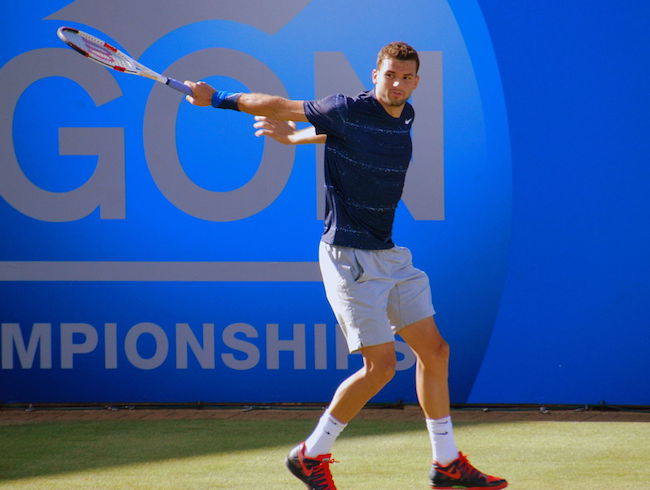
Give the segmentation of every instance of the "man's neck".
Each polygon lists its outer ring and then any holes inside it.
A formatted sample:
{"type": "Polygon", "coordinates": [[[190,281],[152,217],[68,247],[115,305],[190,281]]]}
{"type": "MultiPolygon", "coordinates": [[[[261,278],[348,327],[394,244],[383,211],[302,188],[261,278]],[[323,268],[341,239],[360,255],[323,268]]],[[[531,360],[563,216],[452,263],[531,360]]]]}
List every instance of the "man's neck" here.
{"type": "Polygon", "coordinates": [[[382,106],[384,109],[391,117],[396,118],[400,118],[402,113],[405,106],[405,104],[399,105],[401,106],[395,106],[382,103],[384,102],[379,101],[382,106]]]}

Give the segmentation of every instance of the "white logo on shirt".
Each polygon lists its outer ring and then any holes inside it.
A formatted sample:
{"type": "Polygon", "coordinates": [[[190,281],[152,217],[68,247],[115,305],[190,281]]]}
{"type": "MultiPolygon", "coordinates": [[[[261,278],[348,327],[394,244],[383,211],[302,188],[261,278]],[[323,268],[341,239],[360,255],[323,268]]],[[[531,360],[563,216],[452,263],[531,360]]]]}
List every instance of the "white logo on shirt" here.
{"type": "Polygon", "coordinates": [[[405,120],[405,124],[407,125],[411,123],[413,119],[411,118],[405,120]]]}

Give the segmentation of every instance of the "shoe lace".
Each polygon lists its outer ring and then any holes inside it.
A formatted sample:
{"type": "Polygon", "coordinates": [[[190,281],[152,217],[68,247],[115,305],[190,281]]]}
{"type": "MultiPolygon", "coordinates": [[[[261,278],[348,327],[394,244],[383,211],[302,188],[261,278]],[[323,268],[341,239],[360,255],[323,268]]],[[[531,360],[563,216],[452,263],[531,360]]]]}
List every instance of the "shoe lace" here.
{"type": "Polygon", "coordinates": [[[466,455],[459,453],[459,461],[458,466],[461,472],[472,479],[486,479],[486,476],[472,465],[469,461],[466,455]]]}
{"type": "Polygon", "coordinates": [[[311,466],[311,480],[314,485],[318,485],[317,489],[328,490],[336,490],[330,470],[329,465],[334,463],[338,463],[339,461],[333,458],[324,458],[311,466]]]}

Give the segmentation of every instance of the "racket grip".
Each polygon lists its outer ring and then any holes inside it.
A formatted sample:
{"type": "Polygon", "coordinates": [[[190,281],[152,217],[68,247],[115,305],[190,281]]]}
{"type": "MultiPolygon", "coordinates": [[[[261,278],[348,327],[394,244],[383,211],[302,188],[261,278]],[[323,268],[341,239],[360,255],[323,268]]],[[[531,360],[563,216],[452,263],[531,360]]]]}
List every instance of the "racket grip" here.
{"type": "Polygon", "coordinates": [[[172,78],[168,78],[166,84],[170,87],[178,91],[190,96],[193,96],[193,92],[191,88],[183,83],[177,80],[172,78]]]}

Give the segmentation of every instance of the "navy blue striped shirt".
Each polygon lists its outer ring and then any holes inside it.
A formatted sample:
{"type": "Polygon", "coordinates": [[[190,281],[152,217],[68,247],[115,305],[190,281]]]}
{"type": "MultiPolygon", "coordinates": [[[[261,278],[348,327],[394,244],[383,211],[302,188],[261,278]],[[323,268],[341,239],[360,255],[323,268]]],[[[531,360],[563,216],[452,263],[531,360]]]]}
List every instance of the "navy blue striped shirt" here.
{"type": "Polygon", "coordinates": [[[372,89],[353,97],[336,94],[314,101],[304,101],[305,114],[318,133],[327,135],[324,166],[326,191],[325,227],[322,239],[326,243],[362,249],[388,249],[393,247],[392,230],[396,208],[401,197],[407,170],[412,154],[410,131],[415,112],[408,102],[398,119],[389,115],[377,100],[372,89]]]}

